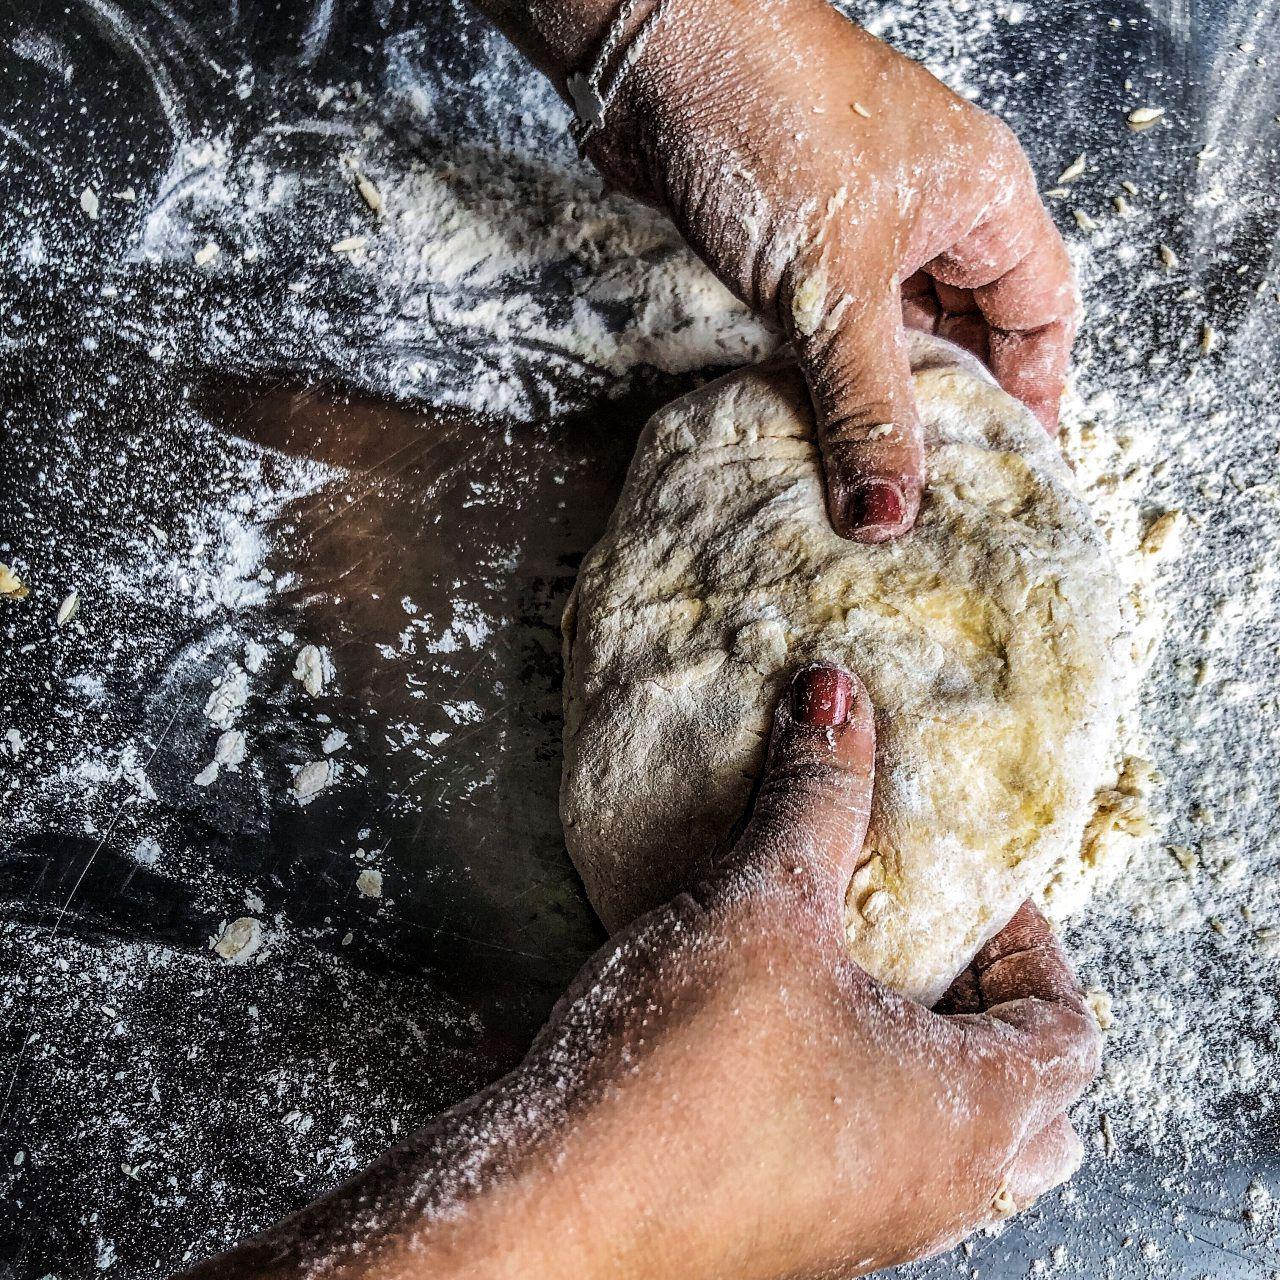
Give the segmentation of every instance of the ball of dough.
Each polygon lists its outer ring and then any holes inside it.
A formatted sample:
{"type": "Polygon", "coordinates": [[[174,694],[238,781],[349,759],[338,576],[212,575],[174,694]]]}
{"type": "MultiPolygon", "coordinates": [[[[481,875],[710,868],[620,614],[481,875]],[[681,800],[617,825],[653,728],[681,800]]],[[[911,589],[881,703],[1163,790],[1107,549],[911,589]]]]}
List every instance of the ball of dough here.
{"type": "Polygon", "coordinates": [[[810,402],[798,371],[783,362],[735,373],[665,407],[647,424],[609,529],[585,561],[565,615],[566,745],[561,805],[568,848],[602,919],[613,929],[690,884],[735,837],[761,766],[775,702],[796,666],[817,658],[856,670],[874,700],[878,738],[875,789],[868,837],[846,898],[851,953],[874,976],[913,998],[932,1004],[978,949],[1064,861],[1077,856],[1096,791],[1113,759],[1123,631],[1119,584],[1100,534],[1051,438],[972,358],[938,339],[914,336],[911,364],[927,445],[928,490],[916,528],[892,545],[869,547],[842,540],[828,526],[810,402]]]}

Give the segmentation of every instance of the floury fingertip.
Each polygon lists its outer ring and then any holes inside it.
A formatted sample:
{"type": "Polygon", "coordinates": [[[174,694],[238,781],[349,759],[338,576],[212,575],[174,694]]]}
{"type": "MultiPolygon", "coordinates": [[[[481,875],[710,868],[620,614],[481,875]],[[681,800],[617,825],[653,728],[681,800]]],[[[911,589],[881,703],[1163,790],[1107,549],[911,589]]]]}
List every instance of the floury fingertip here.
{"type": "Polygon", "coordinates": [[[824,664],[815,664],[801,670],[793,679],[791,690],[791,709],[793,718],[799,723],[816,728],[836,728],[847,723],[855,700],[853,684],[849,675],[839,668],[824,664]]]}
{"type": "Polygon", "coordinates": [[[887,480],[871,480],[860,485],[851,493],[844,506],[844,533],[852,540],[868,543],[883,542],[906,532],[912,522],[914,511],[901,487],[887,480]]]}

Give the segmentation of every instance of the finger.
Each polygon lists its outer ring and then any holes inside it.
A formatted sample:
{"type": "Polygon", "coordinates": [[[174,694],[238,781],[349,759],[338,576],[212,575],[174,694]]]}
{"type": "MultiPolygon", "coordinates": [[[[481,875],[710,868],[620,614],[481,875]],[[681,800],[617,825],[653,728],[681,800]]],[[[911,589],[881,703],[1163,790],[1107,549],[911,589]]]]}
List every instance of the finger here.
{"type": "Polygon", "coordinates": [[[1005,1174],[1005,1188],[1019,1211],[1027,1207],[1040,1196],[1070,1179],[1078,1169],[1083,1159],[1083,1147],[1066,1114],[1060,1113],[1025,1144],[1005,1174]]]}
{"type": "Polygon", "coordinates": [[[815,663],[800,669],[777,709],[767,762],[750,820],[734,852],[745,853],[756,863],[775,864],[789,876],[805,865],[813,872],[812,882],[832,887],[831,902],[840,902],[865,838],[872,792],[875,740],[873,711],[866,691],[859,678],[831,664],[815,663]]]}
{"type": "Polygon", "coordinates": [[[989,331],[987,322],[978,307],[971,290],[957,288],[940,281],[934,283],[941,310],[937,331],[939,335],[969,351],[985,364],[989,357],[989,331]]]}
{"type": "Polygon", "coordinates": [[[1056,430],[1059,405],[1079,304],[1073,272],[1062,239],[1039,198],[1030,170],[1024,166],[1003,200],[957,244],[928,264],[928,271],[943,284],[970,290],[990,329],[989,365],[1003,388],[1027,404],[1050,432],[1056,430]]]}
{"type": "Polygon", "coordinates": [[[1068,959],[1041,913],[1029,902],[1024,904],[1005,928],[981,949],[973,963],[982,1002],[989,1031],[993,1061],[1009,1076],[1014,1098],[1037,1114],[1054,1115],[1076,1100],[1098,1071],[1101,1039],[1068,959]]]}
{"type": "Polygon", "coordinates": [[[1057,435],[1063,390],[1075,332],[1075,319],[1058,320],[1032,332],[1006,331],[994,328],[990,329],[988,365],[1002,387],[1027,406],[1050,435],[1057,435]]]}
{"type": "Polygon", "coordinates": [[[893,286],[859,307],[846,307],[837,326],[821,328],[798,341],[801,363],[814,403],[825,475],[828,510],[833,528],[841,536],[865,543],[880,543],[905,533],[916,520],[924,481],[922,433],[914,399],[899,291],[893,286]]]}
{"type": "Polygon", "coordinates": [[[992,284],[975,289],[975,299],[991,327],[990,366],[1001,386],[1026,404],[1049,431],[1056,432],[1063,386],[1075,331],[1078,300],[1073,272],[1064,246],[1047,213],[1040,209],[1037,221],[1039,231],[1028,254],[992,284]]]}
{"type": "Polygon", "coordinates": [[[941,315],[940,302],[933,279],[922,269],[912,274],[901,286],[901,299],[904,327],[931,334],[935,332],[941,315]]]}
{"type": "Polygon", "coordinates": [[[990,356],[990,331],[986,321],[977,311],[958,314],[944,313],[940,320],[937,332],[942,337],[968,351],[984,364],[989,366],[990,356]]]}
{"type": "Polygon", "coordinates": [[[960,288],[938,279],[935,283],[935,290],[943,313],[952,316],[973,315],[980,314],[971,289],[960,288]]]}
{"type": "Polygon", "coordinates": [[[985,1008],[994,1016],[1001,1006],[1032,998],[1064,1006],[1082,1013],[1088,1013],[1084,997],[1068,958],[1043,915],[1032,902],[1026,901],[1004,928],[980,949],[972,962],[985,1008]]]}

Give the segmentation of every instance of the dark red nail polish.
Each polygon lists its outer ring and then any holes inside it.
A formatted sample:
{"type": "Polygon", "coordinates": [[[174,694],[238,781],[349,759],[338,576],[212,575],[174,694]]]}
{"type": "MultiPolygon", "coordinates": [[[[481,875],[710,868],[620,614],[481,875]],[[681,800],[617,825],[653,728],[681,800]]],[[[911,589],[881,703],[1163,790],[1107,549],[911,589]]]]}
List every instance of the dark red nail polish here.
{"type": "Polygon", "coordinates": [[[837,727],[847,722],[854,699],[852,681],[844,671],[830,666],[818,665],[801,670],[794,679],[792,686],[792,714],[795,720],[811,727],[824,728],[837,727]]]}
{"type": "Polygon", "coordinates": [[[898,526],[903,521],[905,510],[905,500],[901,489],[891,482],[878,480],[865,482],[855,490],[846,504],[846,521],[848,529],[853,530],[898,526]]]}

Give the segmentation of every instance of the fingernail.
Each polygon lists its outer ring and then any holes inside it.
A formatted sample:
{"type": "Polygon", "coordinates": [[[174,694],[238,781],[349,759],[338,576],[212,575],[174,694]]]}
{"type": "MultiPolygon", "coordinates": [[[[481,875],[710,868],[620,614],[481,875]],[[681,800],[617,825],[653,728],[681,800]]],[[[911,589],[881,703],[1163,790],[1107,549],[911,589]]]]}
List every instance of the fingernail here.
{"type": "Polygon", "coordinates": [[[902,489],[889,481],[873,480],[860,485],[850,496],[845,507],[846,527],[849,531],[869,533],[882,530],[894,530],[902,523],[905,511],[905,501],[902,489]]]}
{"type": "Polygon", "coordinates": [[[800,723],[817,728],[837,727],[847,722],[854,699],[852,681],[845,672],[832,666],[816,665],[800,671],[792,682],[792,717],[800,723]]]}

